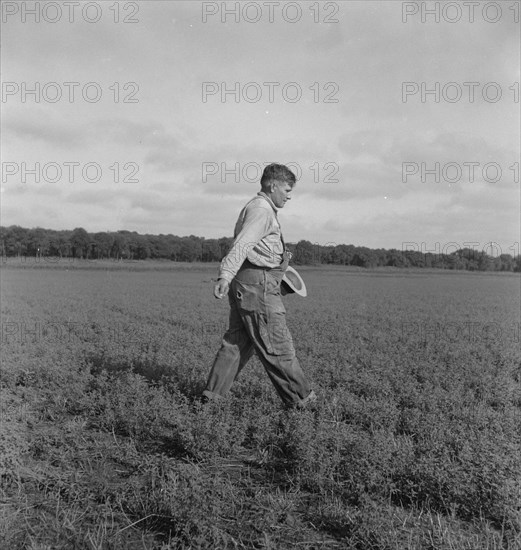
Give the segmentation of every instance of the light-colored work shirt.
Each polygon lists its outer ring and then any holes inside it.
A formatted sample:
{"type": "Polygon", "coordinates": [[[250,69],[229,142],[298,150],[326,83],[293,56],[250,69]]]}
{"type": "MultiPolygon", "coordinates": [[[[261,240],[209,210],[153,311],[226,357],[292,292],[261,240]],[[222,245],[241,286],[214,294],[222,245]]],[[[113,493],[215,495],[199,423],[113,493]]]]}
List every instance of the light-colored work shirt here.
{"type": "Polygon", "coordinates": [[[260,191],[255,198],[250,200],[240,212],[234,231],[234,241],[232,247],[221,263],[219,278],[226,279],[230,284],[243,263],[247,258],[254,265],[271,268],[279,266],[283,259],[284,246],[280,227],[277,217],[277,208],[268,196],[260,191]]]}

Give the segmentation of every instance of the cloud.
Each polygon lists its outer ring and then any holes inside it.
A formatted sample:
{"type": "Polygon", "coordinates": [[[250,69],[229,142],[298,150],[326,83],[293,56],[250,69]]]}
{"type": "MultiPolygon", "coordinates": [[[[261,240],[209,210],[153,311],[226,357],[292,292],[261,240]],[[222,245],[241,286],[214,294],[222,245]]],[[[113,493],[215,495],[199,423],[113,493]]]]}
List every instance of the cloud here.
{"type": "MultiPolygon", "coordinates": [[[[446,132],[430,135],[419,132],[413,132],[404,136],[395,131],[369,131],[365,130],[344,135],[339,140],[339,147],[345,159],[342,174],[354,176],[355,181],[361,181],[373,186],[378,179],[392,181],[402,195],[412,185],[419,185],[449,191],[450,187],[479,181],[495,186],[494,179],[499,165],[503,187],[513,188],[515,183],[514,174],[510,169],[517,156],[513,150],[503,150],[483,137],[461,132],[446,132]],[[432,173],[438,165],[439,176],[432,173]],[[416,169],[416,174],[411,173],[416,169]]],[[[367,189],[358,188],[362,194],[367,194],[367,189]]],[[[379,189],[377,184],[375,191],[379,189]]]]}
{"type": "Polygon", "coordinates": [[[12,140],[18,140],[25,143],[32,142],[36,142],[43,143],[62,148],[77,148],[87,145],[88,141],[88,133],[87,135],[69,123],[58,121],[46,110],[35,109],[35,116],[31,117],[14,112],[12,113],[7,109],[3,117],[2,130],[5,139],[12,140]]]}
{"type": "MultiPolygon", "coordinates": [[[[343,47],[345,36],[341,26],[342,25],[338,24],[322,25],[317,25],[316,32],[308,34],[310,38],[306,41],[305,46],[308,54],[315,55],[321,55],[328,54],[343,47]]],[[[330,11],[330,18],[332,19],[336,18],[330,11]]]]}
{"type": "Polygon", "coordinates": [[[121,191],[116,190],[98,189],[82,189],[80,190],[75,190],[68,193],[65,198],[65,202],[83,206],[83,205],[94,206],[104,209],[109,209],[113,208],[115,203],[123,199],[121,191]]]}
{"type": "Polygon", "coordinates": [[[151,141],[157,132],[165,132],[162,124],[151,122],[153,121],[137,122],[131,119],[126,119],[121,117],[115,118],[103,119],[95,122],[89,133],[91,138],[102,139],[106,141],[116,141],[123,145],[134,146],[138,147],[151,141]]]}

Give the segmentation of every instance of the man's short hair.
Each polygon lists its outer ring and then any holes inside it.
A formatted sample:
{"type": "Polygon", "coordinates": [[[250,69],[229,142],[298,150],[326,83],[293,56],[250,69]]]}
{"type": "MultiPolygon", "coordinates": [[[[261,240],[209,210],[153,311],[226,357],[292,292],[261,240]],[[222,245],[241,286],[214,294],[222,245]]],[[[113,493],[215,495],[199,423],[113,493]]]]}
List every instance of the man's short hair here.
{"type": "Polygon", "coordinates": [[[296,176],[287,166],[275,163],[272,163],[265,167],[260,182],[263,189],[267,188],[272,181],[287,183],[292,187],[296,184],[296,176]]]}

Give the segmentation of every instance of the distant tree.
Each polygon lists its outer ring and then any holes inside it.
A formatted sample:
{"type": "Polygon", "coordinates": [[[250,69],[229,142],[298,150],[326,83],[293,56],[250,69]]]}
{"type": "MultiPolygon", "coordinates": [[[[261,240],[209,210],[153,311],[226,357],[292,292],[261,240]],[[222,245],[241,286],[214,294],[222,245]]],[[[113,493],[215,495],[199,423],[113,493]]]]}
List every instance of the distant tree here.
{"type": "Polygon", "coordinates": [[[165,259],[170,258],[172,252],[169,243],[168,237],[174,237],[161,234],[159,235],[152,235],[148,238],[150,254],[150,257],[154,259],[163,258],[165,259]]]}
{"type": "Polygon", "coordinates": [[[303,265],[307,265],[319,262],[318,253],[317,247],[313,245],[310,241],[305,240],[301,240],[296,244],[294,255],[292,259],[293,263],[303,265]]]}
{"type": "Polygon", "coordinates": [[[63,231],[59,231],[56,237],[57,241],[57,245],[59,252],[60,257],[72,257],[73,255],[72,245],[70,239],[70,231],[66,231],[62,230],[63,231]]]}
{"type": "Polygon", "coordinates": [[[80,227],[73,230],[69,240],[72,248],[72,253],[73,257],[82,258],[87,257],[87,254],[90,243],[90,238],[88,232],[83,228],[80,227]]]}
{"type": "Polygon", "coordinates": [[[351,245],[340,244],[335,246],[332,250],[330,255],[333,263],[339,265],[352,265],[355,254],[355,246],[351,245]]]}
{"type": "Polygon", "coordinates": [[[201,260],[202,252],[202,239],[194,236],[193,234],[188,237],[183,237],[181,244],[181,250],[179,256],[181,261],[192,262],[201,260]]]}
{"type": "Polygon", "coordinates": [[[150,256],[150,248],[149,241],[147,236],[141,235],[136,234],[136,236],[133,244],[134,248],[133,253],[135,258],[141,260],[148,259],[150,256]]]}
{"type": "Polygon", "coordinates": [[[126,234],[119,232],[113,235],[113,243],[111,249],[111,255],[115,260],[119,260],[123,258],[128,258],[129,254],[128,245],[128,239],[126,234]]]}
{"type": "Polygon", "coordinates": [[[98,259],[110,258],[111,252],[112,247],[114,242],[114,237],[110,233],[106,232],[96,232],[92,237],[91,245],[93,250],[93,256],[98,259]]]}
{"type": "Polygon", "coordinates": [[[444,269],[447,268],[446,260],[445,259],[445,255],[441,254],[427,253],[426,256],[426,264],[428,263],[432,264],[429,267],[444,269]]]}
{"type": "Polygon", "coordinates": [[[40,258],[48,255],[49,244],[49,238],[47,230],[38,227],[28,230],[26,238],[26,251],[27,255],[37,257],[35,258],[40,258]]]}
{"type": "Polygon", "coordinates": [[[170,259],[173,261],[179,261],[180,259],[183,238],[178,236],[168,235],[168,243],[169,253],[165,257],[170,259]]]}
{"type": "Polygon", "coordinates": [[[478,269],[481,271],[485,271],[490,270],[493,266],[493,258],[489,256],[488,256],[484,251],[479,253],[477,262],[478,264],[478,269]]]}
{"type": "Polygon", "coordinates": [[[3,240],[7,256],[22,256],[26,254],[27,246],[27,239],[28,229],[16,225],[5,228],[3,240]]]}
{"type": "Polygon", "coordinates": [[[201,260],[204,262],[214,262],[220,260],[220,250],[219,243],[217,239],[208,239],[202,241],[202,255],[201,260]]]}
{"type": "Polygon", "coordinates": [[[401,252],[407,259],[408,265],[412,267],[425,267],[426,263],[426,259],[424,254],[418,251],[407,250],[401,252]]]}
{"type": "Polygon", "coordinates": [[[127,231],[120,231],[121,234],[125,236],[127,243],[127,250],[126,255],[128,259],[139,259],[139,253],[140,237],[138,233],[134,231],[133,232],[127,231]]]}
{"type": "Polygon", "coordinates": [[[326,243],[326,244],[320,247],[319,250],[319,255],[320,263],[323,264],[328,264],[333,263],[331,255],[334,248],[334,243],[326,243]]]}
{"type": "Polygon", "coordinates": [[[375,251],[370,249],[366,247],[357,247],[354,256],[352,260],[352,265],[356,265],[362,267],[373,267],[377,266],[378,262],[378,258],[375,251]]]}
{"type": "Polygon", "coordinates": [[[521,255],[517,255],[514,259],[514,272],[521,272],[521,255]]]}
{"type": "Polygon", "coordinates": [[[410,263],[408,256],[403,252],[395,249],[390,249],[386,257],[385,265],[397,267],[409,267],[410,263]]]}
{"type": "Polygon", "coordinates": [[[230,237],[222,237],[218,239],[218,242],[220,251],[219,255],[220,259],[224,258],[231,248],[231,247],[233,243],[233,239],[230,237]]]}
{"type": "Polygon", "coordinates": [[[458,270],[466,268],[467,263],[465,259],[461,256],[456,253],[452,253],[445,256],[445,263],[448,269],[458,270]]]}
{"type": "Polygon", "coordinates": [[[509,254],[502,254],[494,259],[494,263],[496,271],[514,271],[515,261],[513,257],[509,254]]]}

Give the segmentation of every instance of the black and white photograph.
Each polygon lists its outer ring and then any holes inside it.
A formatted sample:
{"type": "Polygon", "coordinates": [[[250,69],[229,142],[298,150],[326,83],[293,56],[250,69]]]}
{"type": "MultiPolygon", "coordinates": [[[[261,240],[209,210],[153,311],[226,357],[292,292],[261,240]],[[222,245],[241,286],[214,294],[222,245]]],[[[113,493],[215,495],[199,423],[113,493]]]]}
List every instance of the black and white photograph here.
{"type": "Polygon", "coordinates": [[[0,550],[519,550],[521,546],[521,48],[520,1],[284,0],[0,0],[1,135],[0,234],[0,550]]]}

